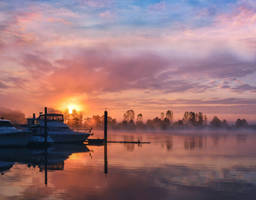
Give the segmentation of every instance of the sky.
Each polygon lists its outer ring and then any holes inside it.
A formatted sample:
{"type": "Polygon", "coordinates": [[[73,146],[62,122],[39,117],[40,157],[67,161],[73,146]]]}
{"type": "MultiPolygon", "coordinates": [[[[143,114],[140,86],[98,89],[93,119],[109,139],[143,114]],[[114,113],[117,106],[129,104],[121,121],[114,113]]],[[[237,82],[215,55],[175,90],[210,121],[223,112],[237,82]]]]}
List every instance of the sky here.
{"type": "Polygon", "coordinates": [[[239,117],[246,118],[250,121],[256,122],[256,1],[250,0],[119,0],[0,0],[0,108],[5,109],[10,109],[22,111],[29,117],[34,112],[42,111],[44,106],[63,110],[71,105],[84,112],[86,116],[103,113],[104,109],[109,110],[111,116],[121,119],[124,112],[128,109],[133,109],[138,113],[144,113],[144,119],[160,116],[160,113],[171,109],[177,119],[182,117],[184,111],[202,112],[211,117],[217,115],[231,121],[239,117]]]}

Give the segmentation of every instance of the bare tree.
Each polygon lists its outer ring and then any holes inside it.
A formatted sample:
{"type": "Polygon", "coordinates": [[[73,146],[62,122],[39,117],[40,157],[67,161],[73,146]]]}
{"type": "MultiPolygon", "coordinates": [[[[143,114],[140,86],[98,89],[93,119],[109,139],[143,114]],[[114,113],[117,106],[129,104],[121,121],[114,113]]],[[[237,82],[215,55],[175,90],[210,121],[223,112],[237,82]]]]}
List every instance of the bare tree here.
{"type": "Polygon", "coordinates": [[[170,124],[173,120],[173,112],[169,110],[166,112],[166,118],[169,120],[170,124]]]}

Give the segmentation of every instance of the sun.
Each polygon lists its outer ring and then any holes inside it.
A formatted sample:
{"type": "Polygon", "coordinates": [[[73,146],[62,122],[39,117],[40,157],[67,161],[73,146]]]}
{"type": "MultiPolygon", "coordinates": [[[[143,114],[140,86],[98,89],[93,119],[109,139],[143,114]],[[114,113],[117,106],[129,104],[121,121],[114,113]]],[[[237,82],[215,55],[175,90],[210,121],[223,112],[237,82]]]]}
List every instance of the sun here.
{"type": "Polygon", "coordinates": [[[67,106],[69,114],[72,114],[73,112],[73,110],[79,111],[80,109],[80,107],[78,105],[74,104],[70,104],[67,106]]]}
{"type": "Polygon", "coordinates": [[[58,109],[64,112],[68,112],[69,114],[73,114],[73,112],[74,110],[78,112],[79,113],[84,111],[85,110],[85,106],[83,101],[77,97],[68,97],[70,98],[66,98],[61,101],[61,103],[59,103],[58,109]]]}

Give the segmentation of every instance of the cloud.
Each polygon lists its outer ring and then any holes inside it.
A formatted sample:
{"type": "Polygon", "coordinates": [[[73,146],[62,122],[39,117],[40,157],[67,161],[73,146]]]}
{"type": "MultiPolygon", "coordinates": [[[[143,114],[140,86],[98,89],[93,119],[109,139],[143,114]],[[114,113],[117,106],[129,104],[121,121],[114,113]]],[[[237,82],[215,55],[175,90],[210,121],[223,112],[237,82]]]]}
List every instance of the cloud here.
{"type": "Polygon", "coordinates": [[[98,49],[81,49],[74,55],[58,60],[59,69],[54,72],[49,78],[49,82],[58,90],[68,89],[72,91],[84,92],[117,91],[133,88],[144,87],[140,82],[149,82],[160,72],[168,66],[168,62],[157,55],[146,53],[134,56],[123,55],[118,52],[112,51],[111,50],[96,48],[98,49]]]}
{"type": "Polygon", "coordinates": [[[25,115],[25,114],[19,111],[14,110],[6,108],[0,107],[0,118],[2,118],[10,120],[15,123],[24,123],[26,122],[25,115]]]}
{"type": "Polygon", "coordinates": [[[0,89],[5,89],[9,87],[6,85],[6,84],[1,81],[0,82],[0,89]]]}
{"type": "MultiPolygon", "coordinates": [[[[215,98],[230,99],[225,102],[234,102],[238,94],[241,99],[254,99],[255,93],[256,55],[255,20],[254,3],[247,1],[243,1],[239,3],[229,3],[221,1],[213,3],[198,1],[193,3],[181,1],[176,3],[166,1],[161,3],[130,1],[125,4],[109,0],[105,1],[78,0],[57,2],[51,1],[25,1],[25,6],[18,1],[11,1],[12,5],[4,4],[0,16],[0,32],[1,36],[0,45],[1,70],[7,72],[0,74],[0,87],[5,93],[5,99],[13,99],[15,94],[23,94],[23,101],[51,103],[73,95],[82,97],[92,95],[114,96],[124,106],[125,101],[121,96],[131,97],[136,100],[150,93],[151,97],[142,98],[141,103],[147,104],[153,96],[160,101],[164,97],[171,102],[178,104],[186,99],[188,104],[194,105],[196,100],[204,105],[215,98]]],[[[153,100],[151,106],[162,106],[153,100]]],[[[168,105],[168,100],[162,104],[168,105]]]]}
{"type": "Polygon", "coordinates": [[[240,92],[249,91],[256,92],[256,87],[254,86],[252,86],[248,84],[243,84],[241,85],[240,85],[236,87],[232,88],[233,89],[236,91],[240,92]]]}
{"type": "Polygon", "coordinates": [[[55,64],[58,67],[53,68],[53,73],[48,76],[47,81],[52,89],[53,93],[58,91],[69,92],[74,94],[83,93],[90,93],[113,92],[129,90],[135,89],[144,90],[148,89],[161,91],[165,93],[179,92],[183,92],[191,90],[198,91],[203,91],[211,86],[205,84],[185,79],[177,78],[178,74],[177,72],[168,72],[169,68],[172,63],[171,60],[157,54],[150,52],[144,52],[134,55],[125,54],[102,47],[96,48],[73,49],[72,53],[65,56],[61,59],[57,60],[55,64]]]}
{"type": "Polygon", "coordinates": [[[254,61],[243,61],[232,55],[227,53],[223,53],[221,54],[213,54],[210,56],[203,59],[187,59],[186,61],[180,60],[178,60],[176,65],[180,66],[180,67],[173,70],[172,73],[174,73],[178,75],[186,74],[186,75],[201,76],[212,78],[222,79],[225,78],[238,78],[243,77],[256,72],[256,70],[255,66],[256,62],[254,61]]]}
{"type": "Polygon", "coordinates": [[[22,58],[21,65],[25,67],[28,71],[36,77],[39,77],[43,75],[43,73],[48,73],[54,70],[54,66],[46,59],[45,59],[38,55],[34,54],[25,54],[22,58]]]}

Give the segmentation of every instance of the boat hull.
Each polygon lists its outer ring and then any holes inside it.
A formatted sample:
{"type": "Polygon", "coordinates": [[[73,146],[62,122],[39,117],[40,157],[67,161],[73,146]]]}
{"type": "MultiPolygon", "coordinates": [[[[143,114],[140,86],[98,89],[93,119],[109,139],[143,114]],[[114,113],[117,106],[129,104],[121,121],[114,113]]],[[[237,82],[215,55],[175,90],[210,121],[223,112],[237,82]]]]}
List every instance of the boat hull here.
{"type": "Polygon", "coordinates": [[[31,137],[31,133],[22,132],[19,132],[15,133],[9,133],[3,134],[5,133],[0,134],[0,147],[22,147],[27,146],[29,142],[31,137]]]}
{"type": "Polygon", "coordinates": [[[87,140],[87,138],[91,135],[84,133],[71,133],[73,134],[67,133],[68,134],[62,133],[61,134],[59,133],[49,132],[48,135],[53,141],[53,143],[82,143],[87,140]]]}
{"type": "MultiPolygon", "coordinates": [[[[90,135],[91,134],[85,133],[81,133],[71,132],[73,133],[67,132],[68,133],[62,132],[48,132],[48,143],[52,143],[67,144],[78,143],[82,143],[87,140],[87,139],[90,135]]],[[[42,134],[34,134],[32,138],[31,143],[33,143],[33,141],[37,141],[37,143],[44,143],[44,135],[42,134]],[[40,135],[41,139],[41,140],[36,139],[37,136],[37,139],[40,135]]]]}

